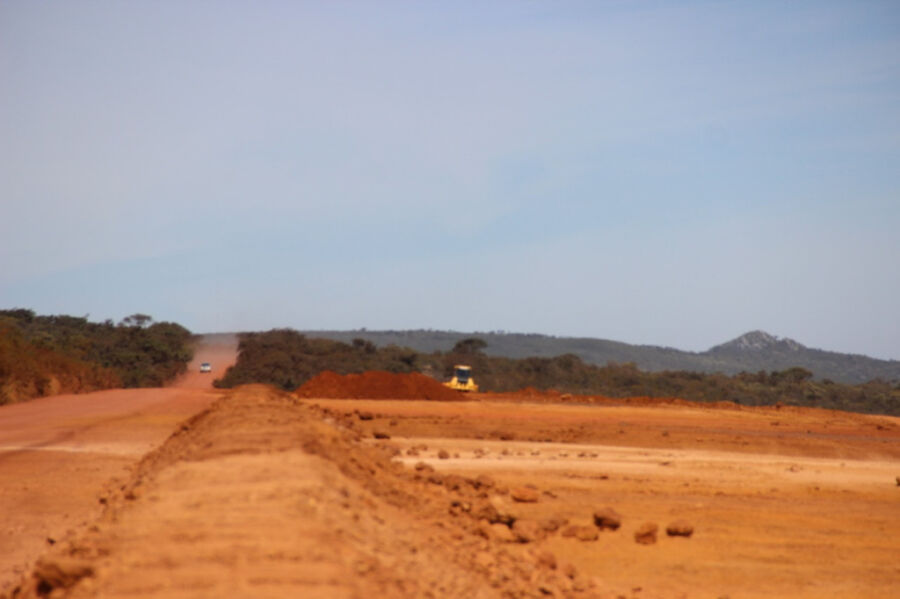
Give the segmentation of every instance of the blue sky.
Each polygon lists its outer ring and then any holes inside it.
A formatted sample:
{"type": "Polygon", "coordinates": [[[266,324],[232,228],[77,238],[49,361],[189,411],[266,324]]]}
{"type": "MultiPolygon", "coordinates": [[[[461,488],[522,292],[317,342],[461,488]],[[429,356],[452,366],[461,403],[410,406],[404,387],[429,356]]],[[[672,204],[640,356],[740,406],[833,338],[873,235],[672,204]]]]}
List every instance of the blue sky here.
{"type": "Polygon", "coordinates": [[[700,351],[756,328],[816,347],[900,360],[900,6],[895,2],[80,2],[46,3],[6,1],[0,12],[0,306],[118,320],[134,311],[182,323],[197,332],[294,328],[501,330],[604,338],[700,351]]]}

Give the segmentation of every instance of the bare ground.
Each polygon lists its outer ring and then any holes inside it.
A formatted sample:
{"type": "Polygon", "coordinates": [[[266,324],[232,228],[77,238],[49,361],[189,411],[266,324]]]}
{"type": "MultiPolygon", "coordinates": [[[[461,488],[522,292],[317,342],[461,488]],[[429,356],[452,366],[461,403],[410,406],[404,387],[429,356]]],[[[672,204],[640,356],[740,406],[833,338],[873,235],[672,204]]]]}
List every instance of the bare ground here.
{"type": "Polygon", "coordinates": [[[254,385],[224,394],[198,388],[114,392],[55,398],[0,409],[0,506],[8,541],[0,541],[0,558],[8,596],[127,597],[139,596],[470,597],[896,597],[900,591],[900,484],[900,419],[815,410],[655,404],[594,406],[533,404],[484,395],[469,402],[306,400],[254,385]],[[598,529],[592,514],[608,506],[622,517],[618,530],[598,529]],[[655,543],[637,544],[634,535],[645,522],[659,525],[655,543]],[[679,521],[693,528],[692,536],[667,536],[665,527],[679,521]]]}

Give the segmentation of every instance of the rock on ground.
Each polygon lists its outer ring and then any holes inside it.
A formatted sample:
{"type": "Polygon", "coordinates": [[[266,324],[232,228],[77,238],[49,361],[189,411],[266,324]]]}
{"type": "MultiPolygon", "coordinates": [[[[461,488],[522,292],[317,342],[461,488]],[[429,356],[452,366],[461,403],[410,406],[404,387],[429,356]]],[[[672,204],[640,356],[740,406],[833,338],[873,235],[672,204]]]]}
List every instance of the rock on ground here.
{"type": "Polygon", "coordinates": [[[693,525],[683,520],[678,520],[668,525],[666,529],[667,536],[677,536],[690,537],[694,531],[693,525]]]}
{"type": "Polygon", "coordinates": [[[523,503],[536,503],[539,499],[539,492],[535,489],[528,487],[521,487],[513,489],[510,493],[510,497],[515,501],[523,503]]]}
{"type": "Polygon", "coordinates": [[[634,535],[635,541],[639,544],[643,544],[647,545],[656,543],[657,540],[658,524],[648,522],[641,525],[635,533],[634,535]]]}
{"type": "Polygon", "coordinates": [[[524,520],[520,519],[515,521],[512,527],[512,532],[518,542],[525,543],[539,541],[545,537],[546,533],[542,526],[539,522],[532,520],[524,520]]]}
{"type": "Polygon", "coordinates": [[[595,511],[593,515],[595,525],[600,529],[617,530],[621,525],[621,515],[609,506],[595,511]]]}

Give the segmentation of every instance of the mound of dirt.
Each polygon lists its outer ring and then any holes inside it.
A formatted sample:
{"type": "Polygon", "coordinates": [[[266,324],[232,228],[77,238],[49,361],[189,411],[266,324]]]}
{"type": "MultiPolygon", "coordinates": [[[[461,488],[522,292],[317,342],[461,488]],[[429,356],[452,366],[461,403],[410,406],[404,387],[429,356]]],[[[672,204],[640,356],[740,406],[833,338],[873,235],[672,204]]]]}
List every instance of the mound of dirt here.
{"type": "Polygon", "coordinates": [[[461,399],[459,392],[449,389],[431,377],[418,373],[398,374],[380,371],[371,371],[360,374],[341,375],[331,371],[324,371],[301,386],[295,392],[298,396],[308,398],[359,399],[401,399],[447,401],[457,401],[461,399]]]}

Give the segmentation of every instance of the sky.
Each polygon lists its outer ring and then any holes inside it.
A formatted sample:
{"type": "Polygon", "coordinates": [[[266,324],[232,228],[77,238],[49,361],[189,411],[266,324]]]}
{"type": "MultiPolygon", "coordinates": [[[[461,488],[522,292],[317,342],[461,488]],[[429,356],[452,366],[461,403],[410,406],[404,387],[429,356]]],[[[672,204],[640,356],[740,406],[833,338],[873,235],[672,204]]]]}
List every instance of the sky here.
{"type": "Polygon", "coordinates": [[[273,2],[183,1],[47,2],[4,0],[0,2],[0,306],[118,321],[136,311],[201,332],[296,329],[424,329],[522,332],[598,338],[700,351],[756,329],[829,350],[900,360],[900,5],[895,1],[709,1],[273,2]]]}

